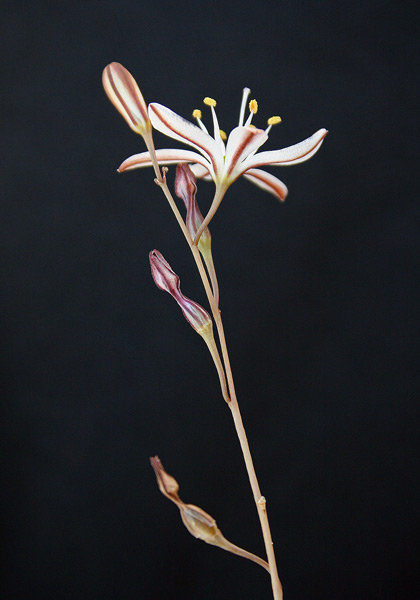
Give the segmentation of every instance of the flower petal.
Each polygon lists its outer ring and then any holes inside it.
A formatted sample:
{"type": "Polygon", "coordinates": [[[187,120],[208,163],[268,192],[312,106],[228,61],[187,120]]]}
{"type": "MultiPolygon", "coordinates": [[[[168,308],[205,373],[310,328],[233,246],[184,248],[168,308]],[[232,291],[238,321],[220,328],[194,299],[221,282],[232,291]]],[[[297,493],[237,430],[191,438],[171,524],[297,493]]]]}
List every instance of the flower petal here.
{"type": "Polygon", "coordinates": [[[210,176],[208,168],[207,168],[200,164],[191,164],[190,167],[196,178],[199,179],[211,180],[211,176],[210,176]]]}
{"type": "MultiPolygon", "coordinates": [[[[207,174],[211,167],[207,160],[199,154],[191,151],[179,149],[160,149],[156,151],[156,155],[158,163],[163,165],[181,163],[200,163],[201,166],[204,167],[207,174]]],[[[121,172],[138,168],[152,166],[152,163],[149,152],[144,152],[139,154],[133,155],[125,160],[117,170],[121,172]]]]}
{"type": "Polygon", "coordinates": [[[252,127],[244,127],[240,126],[233,129],[229,136],[226,147],[225,166],[223,177],[233,181],[242,171],[241,164],[250,154],[254,152],[268,139],[268,135],[262,130],[252,127]]]}
{"type": "Polygon", "coordinates": [[[266,165],[288,165],[297,164],[305,161],[312,157],[318,150],[328,132],[326,129],[321,129],[304,141],[280,150],[261,152],[245,161],[246,170],[256,167],[266,165]]]}
{"type": "Polygon", "coordinates": [[[259,169],[250,169],[244,173],[244,177],[262,189],[272,194],[281,201],[284,201],[288,193],[288,190],[285,184],[276,177],[271,174],[259,169]]]}
{"type": "Polygon", "coordinates": [[[216,173],[221,170],[223,163],[223,158],[217,143],[209,134],[166,107],[157,103],[151,103],[149,106],[149,114],[153,127],[167,136],[192,146],[204,155],[208,159],[212,166],[211,172],[212,176],[216,176],[216,173]]]}

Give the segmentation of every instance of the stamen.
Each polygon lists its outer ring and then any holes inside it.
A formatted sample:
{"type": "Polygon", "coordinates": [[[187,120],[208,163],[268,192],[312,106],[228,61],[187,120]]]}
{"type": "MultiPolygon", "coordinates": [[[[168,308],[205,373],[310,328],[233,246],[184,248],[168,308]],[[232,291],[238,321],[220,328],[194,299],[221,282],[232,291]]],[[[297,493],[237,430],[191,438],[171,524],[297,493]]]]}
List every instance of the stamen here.
{"type": "Polygon", "coordinates": [[[219,131],[221,139],[224,141],[227,139],[227,135],[225,131],[220,129],[220,131],[219,131]]]}
{"type": "Polygon", "coordinates": [[[258,110],[258,104],[256,100],[254,99],[250,101],[249,106],[249,110],[254,114],[256,114],[258,110]]]}
{"type": "Polygon", "coordinates": [[[249,104],[250,115],[249,116],[245,124],[245,127],[249,127],[251,123],[253,115],[258,111],[258,104],[256,100],[252,100],[249,104]]]}
{"type": "Polygon", "coordinates": [[[201,120],[202,114],[201,110],[199,109],[195,109],[192,114],[193,118],[194,118],[197,120],[198,124],[202,130],[206,133],[208,133],[207,129],[201,120]]]}
{"type": "Polygon", "coordinates": [[[216,102],[215,100],[209,97],[204,97],[203,103],[211,108],[214,130],[214,139],[219,145],[220,150],[223,156],[225,153],[225,149],[220,132],[218,121],[215,110],[216,102]]]}
{"type": "Polygon", "coordinates": [[[248,88],[244,88],[243,90],[243,94],[241,104],[239,120],[239,126],[243,126],[245,112],[245,108],[246,102],[251,90],[248,88]]]}
{"type": "Polygon", "coordinates": [[[267,121],[268,126],[265,131],[266,134],[268,134],[272,127],[272,126],[277,124],[281,122],[283,120],[278,116],[271,116],[267,121]]]}
{"type": "Polygon", "coordinates": [[[217,103],[216,102],[215,100],[209,97],[205,97],[203,101],[203,103],[209,106],[214,107],[215,107],[217,103]]]}

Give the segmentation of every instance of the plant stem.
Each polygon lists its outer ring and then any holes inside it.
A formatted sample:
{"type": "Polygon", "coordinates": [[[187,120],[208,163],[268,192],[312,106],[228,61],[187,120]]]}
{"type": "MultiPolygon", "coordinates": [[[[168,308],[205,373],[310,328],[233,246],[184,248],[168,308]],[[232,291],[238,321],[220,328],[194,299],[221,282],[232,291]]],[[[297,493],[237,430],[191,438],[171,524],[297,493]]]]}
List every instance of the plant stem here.
{"type": "Polygon", "coordinates": [[[199,250],[193,241],[169,189],[166,182],[166,177],[161,175],[159,167],[155,157],[154,149],[147,144],[149,152],[153,160],[156,176],[156,182],[161,188],[165,195],[185,237],[195,260],[201,278],[203,283],[217,328],[230,395],[230,402],[228,402],[243,455],[260,522],[268,561],[274,600],[283,600],[282,586],[279,579],[271,534],[266,507],[266,499],[261,493],[252,458],[237,399],[221,315],[210,285],[199,250]]]}
{"type": "Polygon", "coordinates": [[[218,332],[228,383],[231,400],[229,404],[242,451],[249,479],[257,509],[263,535],[266,552],[269,565],[274,600],[282,600],[283,596],[282,588],[278,573],[274,550],[266,507],[266,499],[261,493],[250,450],[237,399],[226,341],[220,311],[213,312],[218,332]]]}

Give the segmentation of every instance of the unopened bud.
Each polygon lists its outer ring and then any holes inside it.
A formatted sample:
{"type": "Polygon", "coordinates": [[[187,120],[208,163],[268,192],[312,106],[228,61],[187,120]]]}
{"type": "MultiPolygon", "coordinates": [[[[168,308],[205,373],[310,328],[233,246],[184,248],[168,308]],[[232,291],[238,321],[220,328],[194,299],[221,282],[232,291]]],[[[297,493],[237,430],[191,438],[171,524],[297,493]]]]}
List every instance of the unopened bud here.
{"type": "Polygon", "coordinates": [[[215,364],[218,374],[223,396],[226,401],[230,402],[224,371],[214,337],[212,320],[208,312],[196,302],[184,296],[180,290],[180,281],[178,275],[176,275],[162,255],[158,250],[152,250],[149,255],[152,276],[158,288],[169,293],[176,301],[180,307],[186,319],[193,328],[204,340],[209,350],[215,364]]]}
{"type": "Polygon", "coordinates": [[[184,296],[180,290],[180,280],[162,255],[158,250],[152,250],[149,254],[152,276],[158,288],[169,293],[176,301],[180,307],[186,319],[189,323],[200,335],[206,339],[210,332],[212,337],[212,321],[208,312],[196,302],[184,296]]]}
{"type": "Polygon", "coordinates": [[[106,66],[103,72],[102,78],[103,86],[107,95],[110,100],[126,121],[132,130],[144,137],[150,135],[152,128],[148,113],[147,106],[135,80],[128,70],[116,61],[106,66]]]}
{"type": "Polygon", "coordinates": [[[175,478],[168,474],[165,470],[158,456],[150,457],[150,461],[155,473],[157,480],[158,486],[161,492],[168,498],[175,502],[179,501],[178,492],[179,486],[175,478]]]}
{"type": "MultiPolygon", "coordinates": [[[[175,192],[177,196],[183,200],[186,208],[186,224],[192,239],[194,239],[204,219],[196,200],[196,196],[197,188],[195,175],[187,164],[177,164],[175,184],[175,192]]],[[[211,248],[211,235],[207,226],[203,231],[198,242],[198,247],[204,259],[210,278],[216,305],[219,305],[219,292],[217,279],[214,266],[211,248]]]]}
{"type": "MultiPolygon", "coordinates": [[[[203,222],[204,218],[198,206],[196,199],[196,194],[197,190],[196,179],[193,172],[187,164],[181,163],[177,165],[175,183],[175,192],[178,197],[183,200],[186,208],[186,224],[192,239],[194,239],[198,230],[203,222]]],[[[203,232],[200,238],[199,244],[200,252],[206,246],[210,246],[211,236],[208,227],[203,232]]]]}
{"type": "Polygon", "coordinates": [[[172,476],[167,473],[163,467],[159,458],[157,456],[149,458],[155,473],[160,491],[169,499],[176,504],[180,512],[183,523],[189,532],[196,538],[227,551],[257,563],[269,572],[269,567],[266,561],[226,540],[217,525],[215,519],[202,509],[194,505],[185,503],[178,497],[178,483],[172,476]]]}

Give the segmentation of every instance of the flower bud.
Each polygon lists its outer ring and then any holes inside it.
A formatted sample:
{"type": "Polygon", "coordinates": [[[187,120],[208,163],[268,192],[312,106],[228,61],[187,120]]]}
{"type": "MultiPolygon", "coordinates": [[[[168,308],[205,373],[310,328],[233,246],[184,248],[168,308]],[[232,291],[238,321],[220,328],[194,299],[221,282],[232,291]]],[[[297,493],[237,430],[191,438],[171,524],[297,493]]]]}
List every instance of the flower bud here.
{"type": "Polygon", "coordinates": [[[160,491],[169,499],[176,504],[180,512],[183,523],[189,532],[196,538],[227,551],[257,563],[269,572],[269,566],[266,561],[228,541],[217,526],[215,519],[202,509],[194,505],[185,503],[179,498],[178,493],[179,486],[176,480],[170,475],[164,469],[159,458],[157,456],[149,458],[155,473],[160,491]]]}
{"type": "MultiPolygon", "coordinates": [[[[186,225],[193,240],[204,219],[196,200],[196,193],[197,189],[195,176],[190,168],[187,164],[181,163],[177,165],[175,184],[175,192],[178,197],[183,200],[187,211],[186,218],[186,225]]],[[[211,237],[208,227],[203,231],[198,245],[201,251],[200,245],[210,246],[211,237]]]]}
{"type": "Polygon", "coordinates": [[[161,462],[158,456],[150,457],[151,464],[155,472],[159,489],[167,498],[177,503],[179,500],[178,494],[179,486],[176,480],[172,476],[167,473],[163,467],[161,462]]]}
{"type": "MultiPolygon", "coordinates": [[[[186,224],[192,239],[194,239],[204,219],[198,205],[196,198],[196,194],[197,188],[195,175],[187,164],[181,163],[177,165],[175,184],[175,192],[177,196],[183,200],[186,208],[186,224]]],[[[198,242],[198,247],[203,257],[207,270],[209,274],[216,305],[218,306],[219,302],[219,292],[217,279],[212,256],[211,245],[211,235],[207,226],[203,231],[198,242]]]]}
{"type": "Polygon", "coordinates": [[[109,99],[124,118],[132,130],[144,137],[150,135],[152,128],[148,113],[147,106],[135,80],[126,68],[117,62],[113,62],[106,66],[103,72],[102,79],[104,89],[109,99]]]}
{"type": "Polygon", "coordinates": [[[210,333],[212,335],[212,321],[208,312],[197,303],[183,295],[180,290],[180,279],[175,273],[159,251],[154,250],[149,253],[152,277],[158,288],[169,293],[176,301],[180,307],[186,319],[189,323],[200,335],[206,339],[210,333]]]}
{"type": "Polygon", "coordinates": [[[221,387],[223,397],[226,402],[230,402],[226,379],[224,370],[214,337],[213,328],[213,323],[210,316],[204,308],[194,301],[184,296],[180,290],[180,282],[179,278],[175,273],[159,251],[153,250],[149,254],[152,276],[158,288],[169,293],[176,301],[180,307],[186,319],[197,333],[203,338],[210,352],[217,370],[221,387]]]}

